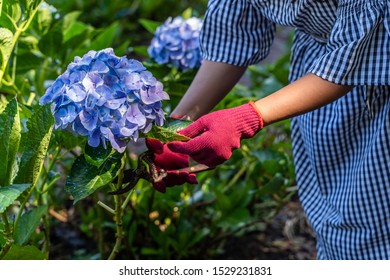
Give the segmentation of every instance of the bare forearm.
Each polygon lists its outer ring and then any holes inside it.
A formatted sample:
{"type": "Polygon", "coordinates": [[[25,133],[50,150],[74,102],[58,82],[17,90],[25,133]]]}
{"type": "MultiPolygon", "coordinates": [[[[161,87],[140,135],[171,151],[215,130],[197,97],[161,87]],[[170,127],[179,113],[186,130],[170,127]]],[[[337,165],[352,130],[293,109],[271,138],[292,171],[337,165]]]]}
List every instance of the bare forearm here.
{"type": "Polygon", "coordinates": [[[338,85],[324,80],[313,74],[308,74],[293,83],[266,97],[255,102],[256,105],[261,113],[265,125],[266,125],[312,111],[332,102],[341,97],[351,90],[353,86],[348,86],[338,85]]]}
{"type": "Polygon", "coordinates": [[[195,120],[201,116],[211,111],[219,101],[221,101],[243,75],[246,69],[245,67],[239,67],[227,64],[208,61],[203,61],[202,65],[199,70],[193,82],[177,106],[173,111],[171,115],[178,116],[185,116],[191,120],[195,120]]]}

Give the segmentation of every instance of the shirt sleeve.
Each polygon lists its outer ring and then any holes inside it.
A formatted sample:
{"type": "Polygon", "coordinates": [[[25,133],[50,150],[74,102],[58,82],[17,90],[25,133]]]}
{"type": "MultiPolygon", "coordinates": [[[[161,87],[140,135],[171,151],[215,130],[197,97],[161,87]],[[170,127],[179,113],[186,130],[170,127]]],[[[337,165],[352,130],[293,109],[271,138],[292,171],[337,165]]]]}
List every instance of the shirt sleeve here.
{"type": "Polygon", "coordinates": [[[275,29],[275,24],[263,16],[249,1],[235,0],[210,0],[207,8],[200,37],[200,42],[202,57],[207,60],[226,63],[239,66],[246,66],[257,63],[264,59],[268,54],[274,37],[275,29]]]}
{"type": "Polygon", "coordinates": [[[390,17],[389,13],[390,7],[390,0],[340,0],[337,12],[337,18],[330,34],[325,53],[315,61],[315,62],[308,71],[324,79],[338,84],[351,85],[390,85],[390,17]]]}

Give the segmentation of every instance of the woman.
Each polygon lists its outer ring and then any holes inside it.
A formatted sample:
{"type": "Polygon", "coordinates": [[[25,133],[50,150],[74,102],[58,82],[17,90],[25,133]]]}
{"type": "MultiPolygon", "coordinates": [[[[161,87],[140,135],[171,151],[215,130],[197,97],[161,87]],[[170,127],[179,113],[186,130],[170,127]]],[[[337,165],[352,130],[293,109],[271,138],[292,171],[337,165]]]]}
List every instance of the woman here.
{"type": "MultiPolygon", "coordinates": [[[[254,0],[250,1],[212,0],[208,6],[201,36],[202,49],[204,60],[192,84],[172,114],[197,121],[179,132],[194,139],[187,142],[176,142],[160,145],[154,141],[148,141],[148,147],[156,152],[156,163],[163,168],[174,169],[188,165],[188,156],[201,163],[216,166],[229,158],[233,150],[239,147],[240,139],[252,137],[265,126],[287,118],[292,118],[291,123],[294,157],[300,201],[317,236],[317,258],[322,259],[390,259],[390,40],[390,0],[333,0],[325,1],[303,0],[254,0]],[[209,113],[237,82],[243,74],[247,66],[258,62],[265,58],[271,46],[276,24],[295,27],[291,58],[290,84],[278,91],[254,103],[209,113]]],[[[163,186],[155,186],[164,192],[165,187],[195,181],[194,175],[171,172],[163,186]]]]}

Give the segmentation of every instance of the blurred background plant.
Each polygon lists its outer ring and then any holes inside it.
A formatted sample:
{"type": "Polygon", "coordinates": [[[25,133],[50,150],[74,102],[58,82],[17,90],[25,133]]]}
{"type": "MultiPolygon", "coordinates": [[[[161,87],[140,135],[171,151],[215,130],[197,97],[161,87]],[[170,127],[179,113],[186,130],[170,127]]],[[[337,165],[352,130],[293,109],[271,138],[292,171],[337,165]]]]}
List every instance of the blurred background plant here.
{"type": "MultiPolygon", "coordinates": [[[[149,57],[147,50],[156,28],[170,17],[202,17],[206,9],[207,1],[144,0],[128,1],[97,0],[93,1],[27,0],[4,0],[1,5],[0,24],[0,139],[0,214],[0,259],[105,259],[111,257],[118,232],[118,217],[99,205],[113,205],[116,198],[107,194],[108,184],[74,204],[73,198],[65,189],[66,182],[76,158],[84,151],[85,139],[60,130],[52,131],[54,121],[48,106],[39,106],[38,102],[48,86],[63,72],[75,56],[82,56],[90,50],[114,48],[116,55],[139,59],[164,86],[164,90],[170,95],[170,100],[163,103],[164,111],[169,114],[184,93],[196,73],[196,69],[182,71],[167,65],[159,65],[149,57]]],[[[199,184],[171,188],[164,194],[155,191],[149,182],[140,180],[133,192],[120,198],[123,208],[120,216],[123,234],[113,257],[120,259],[156,259],[223,258],[228,240],[255,232],[265,232],[268,223],[295,194],[289,123],[285,121],[267,128],[253,139],[244,141],[241,149],[236,150],[229,161],[215,169],[198,175],[199,184]]],[[[269,94],[287,83],[289,59],[288,43],[276,62],[249,67],[245,77],[215,109],[232,107],[269,94]]],[[[128,146],[124,163],[125,167],[136,167],[138,155],[146,149],[141,140],[128,146]]]]}

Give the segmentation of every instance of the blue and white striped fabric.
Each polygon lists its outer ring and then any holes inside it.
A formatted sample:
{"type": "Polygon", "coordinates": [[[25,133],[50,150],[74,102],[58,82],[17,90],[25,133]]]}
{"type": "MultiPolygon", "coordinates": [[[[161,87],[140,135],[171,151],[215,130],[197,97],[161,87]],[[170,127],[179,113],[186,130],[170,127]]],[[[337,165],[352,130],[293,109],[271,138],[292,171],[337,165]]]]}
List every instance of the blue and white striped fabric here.
{"type": "Polygon", "coordinates": [[[390,259],[390,0],[332,0],[326,1],[304,0],[210,0],[201,37],[204,59],[244,66],[259,62],[266,56],[272,44],[276,24],[295,27],[295,35],[292,49],[290,82],[308,73],[313,73],[331,82],[357,86],[349,93],[331,104],[291,120],[294,158],[301,203],[317,236],[317,259],[390,259]]]}

